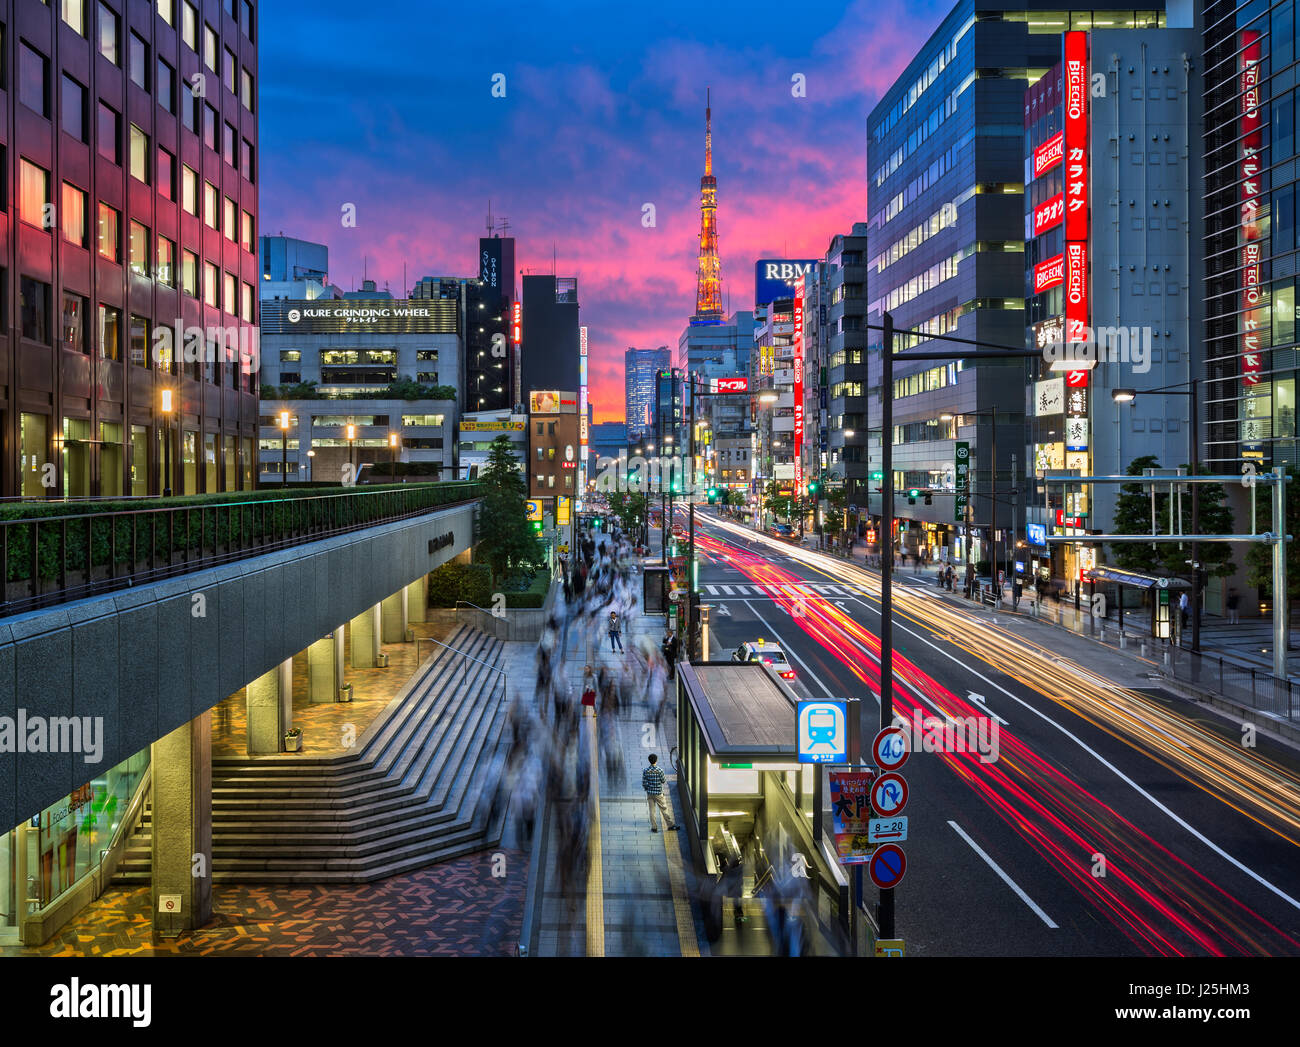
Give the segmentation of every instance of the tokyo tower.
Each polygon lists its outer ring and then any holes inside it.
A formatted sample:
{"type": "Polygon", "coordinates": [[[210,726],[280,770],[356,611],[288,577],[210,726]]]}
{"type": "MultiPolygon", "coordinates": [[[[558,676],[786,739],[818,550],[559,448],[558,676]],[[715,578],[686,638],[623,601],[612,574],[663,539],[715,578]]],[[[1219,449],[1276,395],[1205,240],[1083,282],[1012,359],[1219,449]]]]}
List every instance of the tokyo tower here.
{"type": "Polygon", "coordinates": [[[699,323],[714,323],[722,321],[722,310],[716,215],[716,180],[712,173],[711,118],[710,94],[706,88],[706,118],[705,169],[701,181],[701,223],[697,286],[697,303],[693,321],[699,323]]]}

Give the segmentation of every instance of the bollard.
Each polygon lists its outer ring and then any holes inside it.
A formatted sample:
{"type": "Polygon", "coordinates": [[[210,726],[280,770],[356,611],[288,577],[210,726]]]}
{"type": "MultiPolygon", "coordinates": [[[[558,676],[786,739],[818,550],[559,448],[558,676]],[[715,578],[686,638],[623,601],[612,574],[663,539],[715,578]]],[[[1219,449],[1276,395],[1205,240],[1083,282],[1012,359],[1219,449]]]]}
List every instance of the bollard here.
{"type": "Polygon", "coordinates": [[[1163,655],[1164,664],[1168,667],[1171,663],[1171,655],[1170,650],[1166,649],[1163,655]]]}
{"type": "Polygon", "coordinates": [[[1126,649],[1126,634],[1121,630],[1119,637],[1119,645],[1120,649],[1126,649]]]}
{"type": "Polygon", "coordinates": [[[1098,627],[1098,633],[1100,642],[1105,643],[1105,627],[1104,623],[1100,623],[1098,627]]]}
{"type": "Polygon", "coordinates": [[[1145,641],[1140,642],[1140,654],[1144,659],[1147,655],[1147,645],[1145,641]]]}

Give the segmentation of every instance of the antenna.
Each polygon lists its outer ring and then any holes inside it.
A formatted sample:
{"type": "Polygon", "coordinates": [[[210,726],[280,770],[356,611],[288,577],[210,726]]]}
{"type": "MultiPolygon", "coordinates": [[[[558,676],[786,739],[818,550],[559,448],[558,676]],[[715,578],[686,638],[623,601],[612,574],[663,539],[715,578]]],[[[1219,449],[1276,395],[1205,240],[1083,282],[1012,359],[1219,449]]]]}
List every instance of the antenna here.
{"type": "Polygon", "coordinates": [[[486,224],[487,233],[490,238],[493,232],[493,221],[491,205],[491,201],[489,197],[486,224]]]}

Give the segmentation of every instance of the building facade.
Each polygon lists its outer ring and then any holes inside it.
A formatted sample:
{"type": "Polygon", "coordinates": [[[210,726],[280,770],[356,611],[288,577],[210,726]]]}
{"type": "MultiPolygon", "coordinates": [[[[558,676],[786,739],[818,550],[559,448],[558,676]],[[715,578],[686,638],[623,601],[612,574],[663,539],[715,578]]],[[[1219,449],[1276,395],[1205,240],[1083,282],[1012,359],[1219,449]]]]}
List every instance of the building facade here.
{"type": "Polygon", "coordinates": [[[625,351],[625,415],[628,439],[634,440],[643,437],[646,432],[654,430],[655,386],[655,376],[658,372],[671,366],[671,353],[666,345],[653,350],[628,347],[625,351]]]}
{"type": "Polygon", "coordinates": [[[250,488],[257,420],[257,87],[256,9],[252,3],[127,4],[120,0],[91,3],[38,4],[12,0],[4,5],[7,122],[0,136],[7,167],[2,281],[7,344],[0,357],[3,400],[1,488],[6,496],[84,496],[250,488]],[[168,444],[174,473],[169,483],[162,475],[168,444]],[[199,76],[207,87],[199,98],[192,89],[199,76]]]}
{"type": "Polygon", "coordinates": [[[565,389],[577,391],[580,385],[580,329],[577,278],[548,275],[523,275],[522,280],[521,382],[522,394],[526,398],[533,390],[565,389]]]}

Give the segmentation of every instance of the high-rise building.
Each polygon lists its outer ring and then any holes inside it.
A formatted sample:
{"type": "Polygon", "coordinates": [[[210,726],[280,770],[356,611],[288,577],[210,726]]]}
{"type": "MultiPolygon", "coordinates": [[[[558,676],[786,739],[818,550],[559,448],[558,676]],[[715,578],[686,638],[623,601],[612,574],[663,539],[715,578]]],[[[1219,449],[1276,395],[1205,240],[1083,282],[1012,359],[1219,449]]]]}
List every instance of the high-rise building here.
{"type": "Polygon", "coordinates": [[[646,432],[654,430],[655,386],[655,376],[661,370],[669,368],[671,364],[671,353],[666,345],[655,349],[638,349],[630,347],[625,350],[625,414],[628,440],[636,440],[646,432]]]}
{"type": "Polygon", "coordinates": [[[834,235],[825,256],[824,269],[828,302],[822,340],[827,378],[827,415],[824,430],[830,480],[843,483],[847,505],[868,505],[868,449],[871,445],[866,348],[867,279],[866,274],[867,228],[865,223],[855,223],[850,233],[834,235]]]}
{"type": "Polygon", "coordinates": [[[1259,470],[1300,463],[1296,413],[1297,371],[1300,367],[1296,317],[1297,228],[1296,93],[1293,86],[1297,49],[1295,0],[1269,6],[1237,0],[1216,0],[1203,7],[1205,224],[1203,245],[1206,317],[1202,392],[1205,408],[1202,460],[1211,471],[1237,473],[1249,466],[1259,470]]]}
{"type": "Polygon", "coordinates": [[[257,423],[257,225],[258,125],[253,108],[258,71],[254,3],[204,4],[205,20],[181,18],[183,5],[126,4],[124,0],[52,4],[7,0],[0,15],[6,30],[6,236],[0,313],[9,323],[3,356],[3,455],[0,490],[5,496],[81,496],[229,490],[251,488],[257,423]],[[188,361],[181,351],[186,343],[203,348],[188,361]],[[192,87],[201,73],[208,88],[197,96],[192,87]],[[173,477],[162,476],[169,443],[173,477]]]}
{"type": "Polygon", "coordinates": [[[534,390],[559,389],[578,391],[580,384],[580,333],[577,279],[546,274],[522,276],[522,310],[521,355],[522,390],[525,397],[534,390]]]}
{"type": "Polygon", "coordinates": [[[329,266],[328,249],[326,245],[281,235],[259,237],[259,258],[261,274],[259,285],[259,298],[263,300],[289,299],[310,300],[322,297],[341,298],[343,292],[329,282],[328,270],[329,266]]]}
{"type": "MultiPolygon", "coordinates": [[[[960,0],[869,114],[867,135],[870,212],[867,231],[868,319],[874,325],[889,311],[898,330],[952,335],[994,345],[1021,346],[1025,339],[1024,201],[1025,163],[1020,115],[1029,81],[1061,61],[1061,33],[1075,27],[1155,28],[1165,26],[1164,11],[1120,8],[1100,0],[1022,3],[1006,11],[960,0]]],[[[895,484],[901,488],[944,488],[952,481],[958,419],[970,419],[961,432],[984,475],[989,475],[991,446],[996,442],[999,485],[1008,490],[1012,455],[1023,456],[1023,362],[1016,359],[952,365],[923,361],[895,366],[894,388],[882,391],[893,399],[895,484]]],[[[941,497],[928,506],[896,500],[895,515],[906,521],[906,546],[951,550],[956,539],[954,497],[941,497]]],[[[872,331],[869,365],[873,390],[880,383],[879,334],[872,331]]],[[[900,333],[894,345],[899,351],[925,342],[930,350],[953,344],[900,333]]],[[[1008,502],[999,503],[995,526],[1007,529],[1013,520],[1008,502]]],[[[879,495],[872,495],[872,512],[879,514],[879,495]]],[[[989,506],[977,524],[989,527],[989,506]]]]}
{"type": "Polygon", "coordinates": [[[479,278],[465,281],[465,358],[463,368],[465,379],[463,403],[466,411],[507,411],[520,401],[515,389],[518,367],[518,346],[511,337],[511,319],[518,300],[515,290],[515,240],[509,237],[492,236],[479,238],[479,278]]]}

